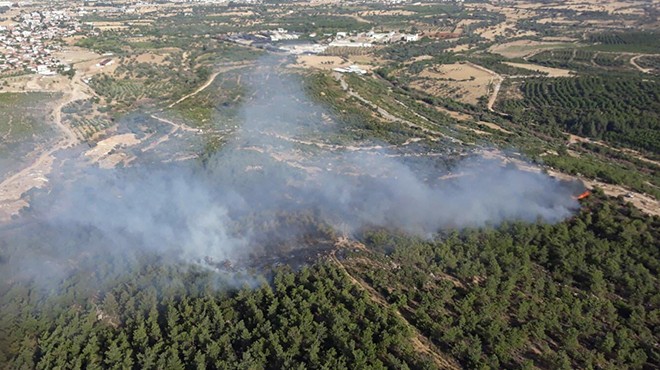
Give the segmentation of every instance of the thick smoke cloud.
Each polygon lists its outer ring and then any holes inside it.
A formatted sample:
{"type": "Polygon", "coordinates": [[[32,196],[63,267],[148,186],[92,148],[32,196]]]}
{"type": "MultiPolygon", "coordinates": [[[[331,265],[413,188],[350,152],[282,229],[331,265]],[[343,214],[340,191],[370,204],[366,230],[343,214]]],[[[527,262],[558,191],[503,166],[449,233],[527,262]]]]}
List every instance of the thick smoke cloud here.
{"type": "Polygon", "coordinates": [[[567,187],[544,174],[523,171],[496,161],[475,157],[464,160],[451,171],[466,175],[442,180],[436,169],[407,163],[385,150],[334,147],[329,151],[304,141],[325,128],[323,109],[309,101],[297,80],[282,75],[266,65],[248,76],[251,94],[241,109],[242,127],[205,166],[185,164],[166,165],[155,168],[139,167],[113,170],[88,169],[71,183],[56,189],[42,201],[34,204],[30,213],[45,230],[56,230],[55,237],[41,243],[52,242],[50,256],[74,257],[93,249],[111,255],[133,256],[136,252],[153,252],[178,261],[196,262],[244,259],[269,247],[265,240],[290,241],[306,232],[305,225],[276,223],[272,215],[308,213],[342,233],[352,234],[366,227],[391,227],[428,238],[441,228],[479,226],[513,220],[557,222],[569,216],[578,206],[567,187]],[[93,246],[90,240],[104,240],[93,246]]]}

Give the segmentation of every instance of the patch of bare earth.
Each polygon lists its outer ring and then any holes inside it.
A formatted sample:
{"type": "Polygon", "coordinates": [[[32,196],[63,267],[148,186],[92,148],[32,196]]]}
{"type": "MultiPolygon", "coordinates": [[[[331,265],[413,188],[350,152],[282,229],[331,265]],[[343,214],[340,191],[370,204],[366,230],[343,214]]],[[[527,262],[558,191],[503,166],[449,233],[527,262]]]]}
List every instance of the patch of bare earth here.
{"type": "Polygon", "coordinates": [[[87,151],[84,155],[93,163],[98,163],[99,167],[104,168],[113,168],[117,165],[122,162],[126,164],[131,160],[129,155],[122,151],[116,150],[139,144],[141,141],[136,138],[135,134],[129,133],[127,134],[115,135],[98,142],[95,147],[87,151]]]}
{"type": "Polygon", "coordinates": [[[533,71],[539,72],[546,73],[548,77],[567,77],[571,76],[575,74],[575,72],[570,70],[542,66],[534,64],[528,63],[523,63],[505,62],[503,63],[518,68],[527,69],[533,71]]]}
{"type": "Polygon", "coordinates": [[[413,88],[424,91],[434,96],[447,97],[469,104],[477,104],[480,98],[486,95],[492,87],[495,80],[494,76],[485,70],[470,63],[455,63],[451,64],[436,65],[425,69],[416,76],[417,78],[410,84],[413,88]]]}
{"type": "Polygon", "coordinates": [[[297,62],[293,66],[297,67],[330,70],[334,68],[347,67],[352,64],[349,59],[337,56],[304,55],[302,55],[297,57],[297,62]]]}

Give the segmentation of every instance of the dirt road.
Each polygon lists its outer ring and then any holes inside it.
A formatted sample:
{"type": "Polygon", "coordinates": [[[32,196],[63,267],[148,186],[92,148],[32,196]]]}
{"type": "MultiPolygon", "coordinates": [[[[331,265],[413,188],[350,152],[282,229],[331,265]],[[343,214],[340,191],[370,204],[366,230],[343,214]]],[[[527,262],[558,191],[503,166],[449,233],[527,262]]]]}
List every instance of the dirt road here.
{"type": "MultiPolygon", "coordinates": [[[[413,347],[417,352],[430,356],[440,369],[461,369],[457,362],[452,358],[435,349],[429,338],[425,337],[419,330],[406,319],[399,309],[394,310],[396,315],[410,330],[413,334],[411,339],[413,347]]],[[[346,275],[353,284],[359,288],[367,292],[368,294],[375,303],[386,309],[391,308],[386,299],[367,283],[358,277],[352,275],[336,256],[334,250],[329,259],[338,266],[346,275]]]]}
{"type": "Polygon", "coordinates": [[[62,108],[74,101],[89,98],[93,92],[81,81],[86,75],[79,73],[69,81],[69,86],[62,99],[53,106],[53,119],[51,123],[62,133],[62,137],[49,148],[36,149],[35,151],[45,150],[34,161],[18,172],[0,182],[0,222],[6,222],[19,213],[22,208],[28,206],[27,202],[22,196],[31,189],[44,187],[48,182],[47,177],[51,170],[55,158],[54,153],[77,144],[78,140],[76,135],[71,128],[62,121],[62,108]]]}
{"type": "Polygon", "coordinates": [[[493,107],[495,103],[503,81],[505,80],[502,76],[495,72],[479,65],[475,64],[471,62],[465,62],[474,68],[478,69],[490,74],[493,78],[491,81],[492,87],[493,85],[493,90],[487,104],[488,111],[494,111],[493,107]]]}
{"type": "Polygon", "coordinates": [[[641,72],[644,73],[651,73],[652,69],[644,68],[643,68],[636,63],[636,60],[641,57],[648,56],[648,54],[641,54],[639,55],[633,56],[630,60],[630,64],[641,72]]]}
{"type": "Polygon", "coordinates": [[[340,82],[340,86],[348,95],[357,99],[363,103],[373,108],[386,120],[390,122],[394,122],[403,123],[409,127],[420,131],[429,136],[431,140],[436,140],[440,137],[444,137],[456,143],[462,143],[462,141],[438,131],[426,128],[404,119],[397,117],[383,108],[363,97],[350,88],[348,84],[340,73],[332,73],[336,80],[340,82]]]}
{"type": "Polygon", "coordinates": [[[167,106],[170,108],[179,103],[197,94],[205,89],[212,84],[215,79],[219,74],[221,72],[214,72],[204,84],[194,91],[186,95],[174,102],[167,106]]]}
{"type": "Polygon", "coordinates": [[[605,183],[601,181],[589,179],[579,176],[574,176],[552,170],[547,173],[559,179],[570,180],[580,179],[587,188],[599,187],[607,195],[613,197],[623,196],[627,202],[629,202],[641,211],[650,215],[660,216],[660,202],[648,195],[630,190],[622,186],[605,183]]]}
{"type": "Polygon", "coordinates": [[[254,63],[250,62],[239,62],[237,63],[229,64],[222,67],[213,72],[206,82],[194,91],[186,95],[174,102],[169,105],[168,104],[168,108],[172,108],[173,106],[178,104],[187,99],[196,95],[205,89],[212,84],[215,79],[219,74],[235,69],[247,66],[254,63]]]}
{"type": "MultiPolygon", "coordinates": [[[[622,196],[626,197],[626,200],[642,211],[650,215],[655,215],[660,216],[660,202],[647,194],[636,192],[619,185],[615,185],[596,180],[586,178],[582,176],[576,176],[553,170],[548,170],[547,173],[551,176],[561,180],[565,180],[570,181],[579,180],[583,182],[587,188],[591,188],[596,187],[601,188],[606,195],[614,197],[622,196]]],[[[500,160],[504,163],[513,163],[521,170],[533,172],[541,172],[542,168],[528,163],[521,160],[508,157],[499,150],[488,149],[480,151],[480,155],[486,158],[494,158],[500,160]]]]}

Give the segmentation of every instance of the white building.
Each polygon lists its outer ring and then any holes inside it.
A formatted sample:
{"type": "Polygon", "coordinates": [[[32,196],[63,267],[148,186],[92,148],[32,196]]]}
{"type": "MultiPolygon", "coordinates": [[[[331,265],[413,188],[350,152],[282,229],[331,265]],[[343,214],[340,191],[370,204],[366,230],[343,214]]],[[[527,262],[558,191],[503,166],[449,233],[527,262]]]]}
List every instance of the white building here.
{"type": "Polygon", "coordinates": [[[363,75],[367,73],[367,71],[358,67],[357,65],[350,65],[349,67],[343,68],[341,67],[337,68],[333,68],[333,71],[341,73],[353,73],[361,75],[363,75]]]}

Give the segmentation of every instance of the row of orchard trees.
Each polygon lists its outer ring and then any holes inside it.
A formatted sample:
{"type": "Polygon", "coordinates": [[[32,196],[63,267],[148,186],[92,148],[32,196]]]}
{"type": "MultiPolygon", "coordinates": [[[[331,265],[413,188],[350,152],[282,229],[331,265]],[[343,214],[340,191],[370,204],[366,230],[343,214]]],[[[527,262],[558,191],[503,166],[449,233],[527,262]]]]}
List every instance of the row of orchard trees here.
{"type": "Polygon", "coordinates": [[[524,98],[504,100],[499,103],[499,109],[512,115],[514,121],[521,123],[532,121],[544,125],[557,127],[579,135],[606,140],[612,143],[656,153],[660,151],[660,87],[656,80],[630,78],[584,76],[575,78],[551,78],[527,79],[521,86],[520,90],[524,98]]]}

